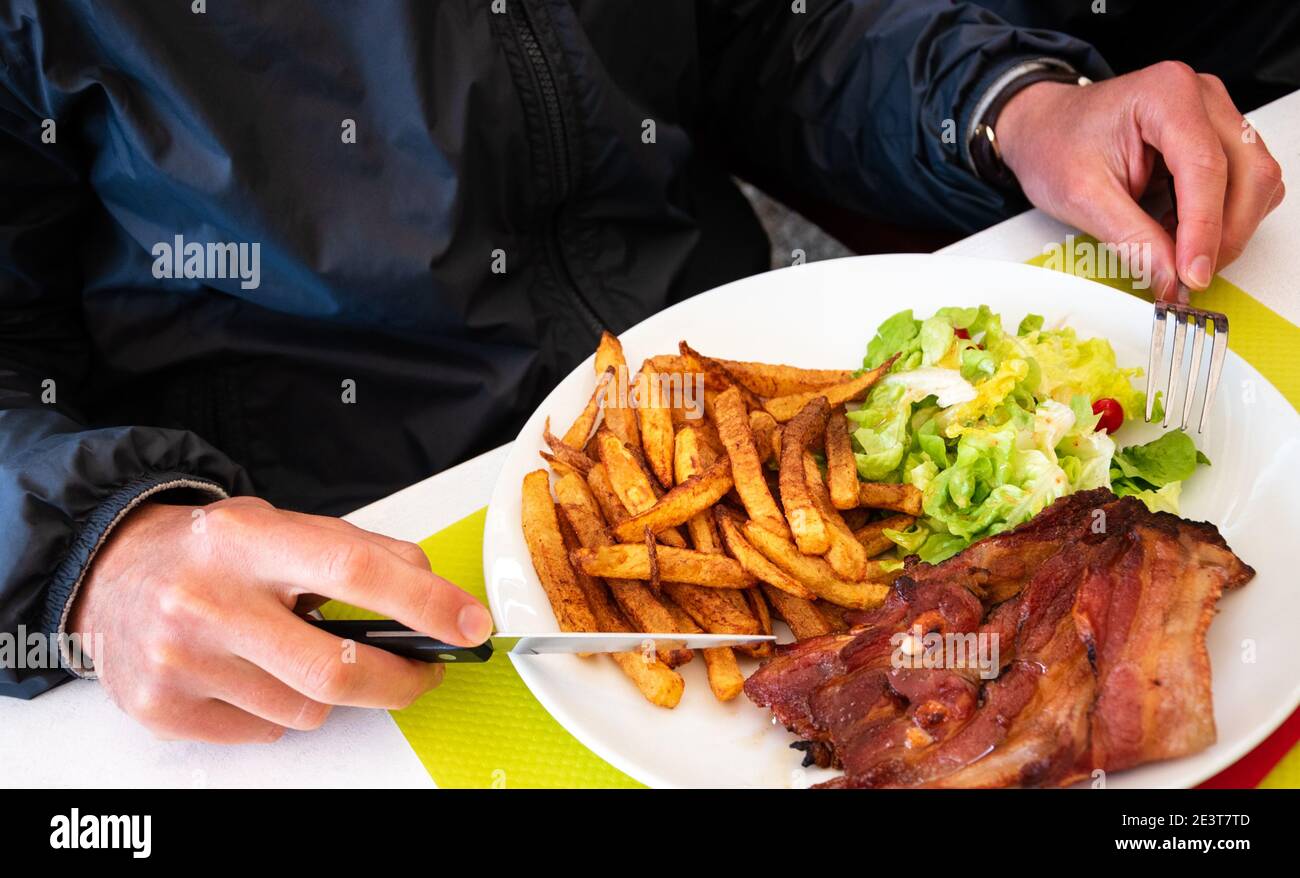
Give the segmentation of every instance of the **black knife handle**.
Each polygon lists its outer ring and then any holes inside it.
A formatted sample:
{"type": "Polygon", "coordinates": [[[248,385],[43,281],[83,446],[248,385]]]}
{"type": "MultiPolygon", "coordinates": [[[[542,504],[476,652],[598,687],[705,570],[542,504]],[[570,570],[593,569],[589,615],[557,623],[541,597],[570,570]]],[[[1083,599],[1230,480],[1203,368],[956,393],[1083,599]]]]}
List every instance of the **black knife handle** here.
{"type": "Polygon", "coordinates": [[[479,663],[487,661],[493,654],[493,647],[490,640],[472,648],[449,644],[415,631],[393,620],[325,620],[307,619],[312,625],[335,636],[384,650],[399,656],[429,663],[479,663]]]}

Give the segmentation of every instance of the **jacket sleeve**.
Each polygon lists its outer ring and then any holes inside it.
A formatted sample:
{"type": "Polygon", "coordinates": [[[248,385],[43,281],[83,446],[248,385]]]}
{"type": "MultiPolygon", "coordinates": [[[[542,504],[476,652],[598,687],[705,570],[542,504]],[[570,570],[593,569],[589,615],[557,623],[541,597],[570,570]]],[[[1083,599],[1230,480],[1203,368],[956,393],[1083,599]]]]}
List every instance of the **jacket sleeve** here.
{"type": "Polygon", "coordinates": [[[75,138],[71,129],[55,130],[55,143],[44,143],[42,121],[51,110],[23,104],[0,76],[0,695],[28,698],[68,678],[76,651],[57,647],[68,608],[97,549],[118,521],[143,499],[183,490],[202,503],[252,489],[242,470],[193,433],[162,428],[91,424],[81,411],[86,378],[94,364],[92,346],[84,325],[79,259],[88,247],[82,236],[83,218],[92,207],[90,191],[69,152],[58,142],[75,138]]]}
{"type": "Polygon", "coordinates": [[[1025,205],[1018,195],[1007,196],[981,182],[967,164],[964,143],[971,113],[985,90],[1010,68],[1031,60],[1051,58],[1097,80],[1111,72],[1092,46],[1057,32],[1015,28],[981,7],[947,0],[807,0],[805,7],[785,0],[710,0],[701,7],[699,30],[706,97],[703,128],[706,140],[722,150],[737,170],[759,181],[775,181],[878,220],[899,224],[971,230],[988,225],[1025,205]]]}

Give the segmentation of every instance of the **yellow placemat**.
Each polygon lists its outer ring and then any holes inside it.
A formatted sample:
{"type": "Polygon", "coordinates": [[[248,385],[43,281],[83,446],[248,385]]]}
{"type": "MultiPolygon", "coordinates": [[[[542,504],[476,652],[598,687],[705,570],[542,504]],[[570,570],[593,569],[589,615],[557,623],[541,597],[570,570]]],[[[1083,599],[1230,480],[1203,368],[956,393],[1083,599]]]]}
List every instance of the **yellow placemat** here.
{"type": "MultiPolygon", "coordinates": [[[[448,669],[443,685],[404,710],[392,712],[397,724],[436,783],[443,787],[502,788],[549,787],[635,787],[640,785],[600,759],[564,730],[532,696],[508,660],[500,660],[448,669]]],[[[1300,330],[1220,277],[1196,298],[1199,305],[1228,314],[1232,322],[1231,347],[1266,377],[1300,409],[1300,330]]],[[[481,555],[485,508],[420,542],[434,571],[486,601],[481,555]]],[[[1264,779],[1263,787],[1300,787],[1300,750],[1298,746],[1264,779]]],[[[373,615],[343,604],[331,603],[322,608],[329,618],[363,618],[373,615]]],[[[1102,281],[1126,292],[1141,295],[1122,281],[1102,281]]],[[[1041,266],[1046,256],[1030,261],[1041,266]]]]}
{"type": "MultiPolygon", "coordinates": [[[[486,663],[448,668],[442,685],[405,709],[391,714],[431,777],[441,787],[482,788],[539,788],[635,787],[639,785],[588,750],[559,725],[532,696],[508,659],[502,656],[486,663]]],[[[420,542],[434,571],[486,602],[482,563],[482,543],[486,509],[481,510],[420,542]]],[[[333,601],[321,609],[328,618],[374,618],[373,614],[333,601]]]]}

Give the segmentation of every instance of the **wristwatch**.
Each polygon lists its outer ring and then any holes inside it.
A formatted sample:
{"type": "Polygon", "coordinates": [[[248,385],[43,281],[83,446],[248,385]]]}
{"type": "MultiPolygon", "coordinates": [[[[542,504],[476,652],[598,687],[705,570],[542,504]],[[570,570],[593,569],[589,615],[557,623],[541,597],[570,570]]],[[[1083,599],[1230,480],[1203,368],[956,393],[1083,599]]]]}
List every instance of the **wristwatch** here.
{"type": "Polygon", "coordinates": [[[995,132],[995,125],[1000,112],[1013,97],[1028,86],[1045,81],[1068,83],[1084,86],[1091,84],[1092,80],[1080,74],[1069,65],[1056,59],[1045,58],[1018,65],[1007,71],[988,87],[972,115],[966,141],[966,151],[969,166],[981,180],[1005,191],[1015,191],[1019,186],[1013,174],[1003,161],[995,132]]]}

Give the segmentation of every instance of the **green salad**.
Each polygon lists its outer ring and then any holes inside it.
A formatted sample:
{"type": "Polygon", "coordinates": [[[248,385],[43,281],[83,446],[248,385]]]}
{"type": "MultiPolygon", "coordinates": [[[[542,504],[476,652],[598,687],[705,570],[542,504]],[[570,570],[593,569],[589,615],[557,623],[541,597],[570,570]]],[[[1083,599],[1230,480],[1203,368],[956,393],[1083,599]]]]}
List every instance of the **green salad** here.
{"type": "Polygon", "coordinates": [[[883,322],[865,352],[864,369],[876,368],[896,354],[898,359],[859,405],[848,411],[859,475],[866,481],[911,483],[923,492],[923,516],[908,530],[885,532],[906,553],[933,563],[950,557],[978,539],[1016,527],[1065,494],[1102,487],[1137,497],[1153,510],[1177,511],[1182,482],[1207,460],[1183,431],[1174,430],[1147,444],[1119,448],[1111,436],[1125,418],[1142,418],[1146,397],[1131,384],[1143,371],[1119,367],[1110,342],[1100,338],[1082,339],[1070,328],[1045,329],[1042,316],[1027,316],[1013,334],[986,305],[975,308],[943,308],[927,319],[917,319],[909,309],[883,322]]]}

